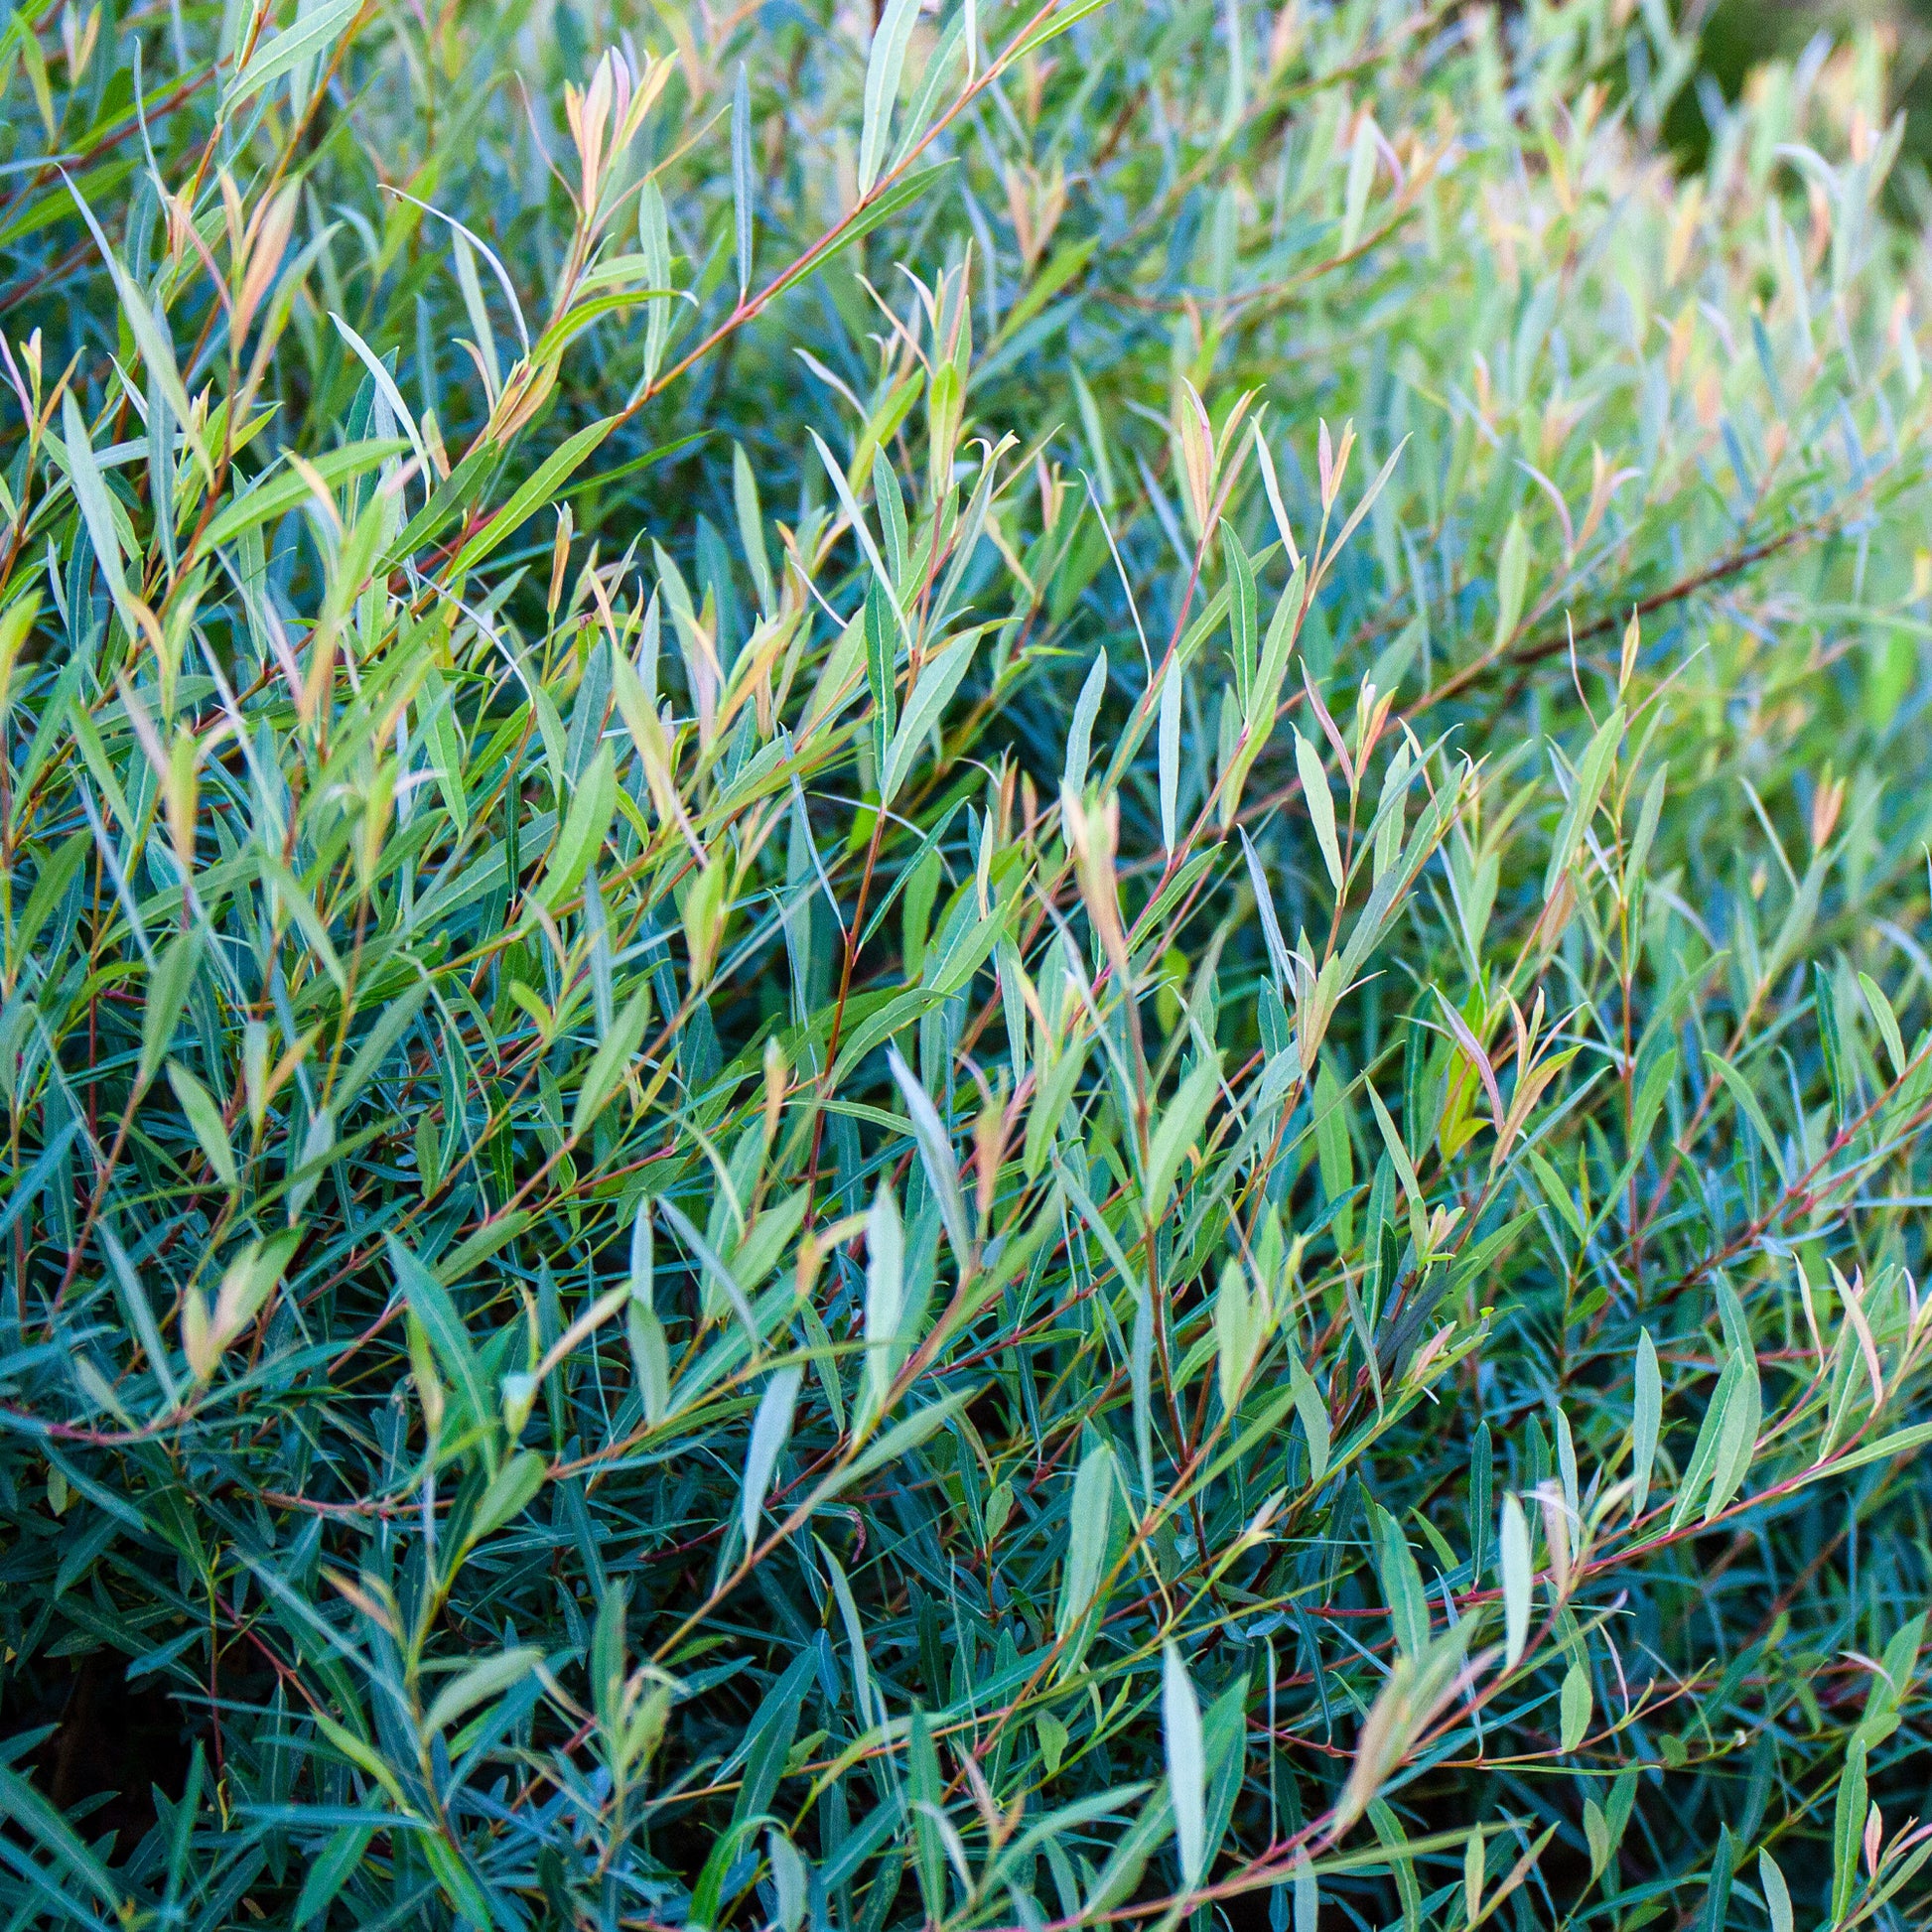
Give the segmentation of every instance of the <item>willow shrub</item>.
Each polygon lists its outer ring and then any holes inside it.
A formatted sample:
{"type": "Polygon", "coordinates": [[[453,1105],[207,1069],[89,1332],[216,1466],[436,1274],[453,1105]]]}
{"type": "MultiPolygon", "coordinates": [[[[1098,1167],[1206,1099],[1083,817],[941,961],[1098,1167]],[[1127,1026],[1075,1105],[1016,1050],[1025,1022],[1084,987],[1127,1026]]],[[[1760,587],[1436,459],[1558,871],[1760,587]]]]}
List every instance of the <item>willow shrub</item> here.
{"type": "Polygon", "coordinates": [[[1697,63],[1660,8],[1114,5],[680,8],[29,5],[6,27],[0,831],[7,1169],[0,1229],[1,1902],[21,1926],[1166,1926],[1923,1925],[1928,1390],[1928,641],[1923,287],[1881,198],[1897,145],[1874,44],[1760,73],[1683,180],[1655,136],[1697,63]],[[125,1741],[158,1695],[182,1743],[151,1778],[125,1741]],[[94,1792],[72,1765],[89,1723],[108,1746],[94,1792]]]}

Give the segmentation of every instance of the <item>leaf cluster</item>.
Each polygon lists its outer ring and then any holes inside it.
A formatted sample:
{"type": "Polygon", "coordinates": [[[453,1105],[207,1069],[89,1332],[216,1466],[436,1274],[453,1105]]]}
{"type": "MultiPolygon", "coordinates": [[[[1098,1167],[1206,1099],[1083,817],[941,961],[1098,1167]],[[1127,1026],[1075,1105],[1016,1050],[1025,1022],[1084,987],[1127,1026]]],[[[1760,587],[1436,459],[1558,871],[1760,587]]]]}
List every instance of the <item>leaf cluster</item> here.
{"type": "Polygon", "coordinates": [[[1924,1924],[1932,1303],[1920,1289],[1932,1162],[1928,490],[1923,249],[1884,212],[1901,141],[1875,37],[1760,71],[1685,176],[1657,138],[1699,56],[1666,7],[1004,3],[705,6],[25,3],[0,35],[0,1900],[10,1925],[930,1928],[1695,1926],[1924,1924]],[[180,1751],[81,1780],[82,1682],[166,1703],[180,1751]]]}

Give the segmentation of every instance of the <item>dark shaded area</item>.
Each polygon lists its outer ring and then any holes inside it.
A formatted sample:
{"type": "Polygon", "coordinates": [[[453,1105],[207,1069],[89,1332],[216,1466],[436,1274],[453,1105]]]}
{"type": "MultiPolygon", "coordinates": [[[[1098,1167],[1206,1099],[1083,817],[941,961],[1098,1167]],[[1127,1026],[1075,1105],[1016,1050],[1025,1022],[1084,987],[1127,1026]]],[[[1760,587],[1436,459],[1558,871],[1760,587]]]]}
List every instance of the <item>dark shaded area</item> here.
{"type": "Polygon", "coordinates": [[[1891,106],[1905,110],[1907,121],[1902,157],[1932,168],[1932,0],[1885,0],[1885,4],[1819,4],[1817,0],[1722,0],[1711,9],[1700,36],[1699,78],[1680,92],[1664,122],[1664,139],[1689,168],[1701,167],[1710,149],[1711,131],[1707,102],[1711,89],[1726,103],[1735,103],[1751,70],[1768,60],[1796,58],[1819,33],[1843,40],[1875,20],[1887,23],[1897,43],[1891,66],[1891,106]]]}
{"type": "Polygon", "coordinates": [[[15,1736],[54,1724],[55,1729],[28,1756],[34,1783],[63,1815],[76,1822],[90,1842],[111,1830],[124,1857],[155,1823],[154,1787],[173,1797],[184,1791],[193,1747],[192,1728],[175,1701],[154,1685],[128,1686],[123,1659],[97,1651],[77,1660],[50,1660],[36,1689],[18,1681],[8,1689],[28,1694],[0,1719],[0,1735],[15,1736]]]}

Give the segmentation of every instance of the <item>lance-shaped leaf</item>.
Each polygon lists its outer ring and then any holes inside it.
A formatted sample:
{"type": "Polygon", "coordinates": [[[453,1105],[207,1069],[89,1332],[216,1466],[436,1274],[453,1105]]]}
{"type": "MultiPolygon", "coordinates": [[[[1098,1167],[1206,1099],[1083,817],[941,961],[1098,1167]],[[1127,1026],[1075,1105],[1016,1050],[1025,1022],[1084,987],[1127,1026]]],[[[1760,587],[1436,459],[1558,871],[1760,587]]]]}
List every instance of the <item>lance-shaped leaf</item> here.
{"type": "Polygon", "coordinates": [[[1197,1061],[1164,1112],[1151,1142],[1143,1195],[1143,1209],[1150,1226],[1165,1218],[1180,1164],[1195,1143],[1220,1084],[1218,1055],[1197,1061]]]}
{"type": "Polygon", "coordinates": [[[1295,1409],[1302,1425],[1310,1458],[1310,1483],[1318,1486],[1325,1477],[1330,1453],[1331,1432],[1326,1403],[1298,1356],[1290,1354],[1290,1380],[1295,1409]]]}
{"type": "Polygon", "coordinates": [[[1092,729],[1105,694],[1108,672],[1107,655],[1103,647],[1097,654],[1077,700],[1068,732],[1061,784],[1078,796],[1083,792],[1089,760],[1092,729]]]}
{"type": "Polygon", "coordinates": [[[1532,1568],[1530,1533],[1527,1519],[1519,1498],[1512,1492],[1503,1498],[1499,1535],[1499,1554],[1504,1597],[1506,1640],[1505,1665],[1513,1670],[1525,1652],[1531,1611],[1532,1568]]]}
{"type": "MultiPolygon", "coordinates": [[[[1733,1402],[1744,1400],[1743,1390],[1746,1380],[1756,1389],[1756,1364],[1738,1351],[1731,1352],[1709,1405],[1680,1486],[1670,1520],[1673,1530],[1688,1519],[1723,1457],[1727,1465],[1736,1452],[1737,1433],[1742,1424],[1731,1416],[1733,1402]]],[[[1724,1505],[1716,1503],[1705,1520],[1724,1505]]],[[[1755,1428],[1750,1435],[1754,1447],[1755,1428]]]]}
{"type": "Polygon", "coordinates": [[[537,896],[554,912],[576,892],[610,832],[617,807],[618,790],[612,747],[602,743],[575,791],[537,896]]]}
{"type": "Polygon", "coordinates": [[[882,802],[890,804],[905,781],[973,662],[983,627],[974,627],[953,640],[925,663],[890,739],[882,784],[882,802]]]}
{"type": "Polygon", "coordinates": [[[1437,1637],[1421,1654],[1398,1657],[1360,1728],[1350,1773],[1335,1811],[1334,1833],[1338,1836],[1367,1810],[1390,1775],[1402,1764],[1455,1690],[1464,1663],[1468,1626],[1466,1619],[1437,1637]]]}
{"type": "Polygon", "coordinates": [[[1176,848],[1182,709],[1181,669],[1178,662],[1172,662],[1165,673],[1159,706],[1158,777],[1164,846],[1172,855],[1176,848]]]}
{"type": "Polygon", "coordinates": [[[1055,1621],[1055,1635],[1064,1639],[1089,1608],[1098,1586],[1107,1550],[1116,1470],[1113,1451],[1106,1444],[1098,1444],[1084,1454],[1075,1478],[1069,1513],[1069,1538],[1055,1621]]]}
{"type": "Polygon", "coordinates": [[[1558,880],[1566,873],[1595,813],[1621,742],[1625,721],[1621,704],[1613,707],[1593,736],[1579,766],[1545,873],[1544,896],[1547,900],[1555,892],[1558,880]]]}
{"type": "Polygon", "coordinates": [[[358,10],[362,0],[323,0],[313,10],[299,11],[290,25],[258,44],[254,53],[230,81],[221,101],[223,115],[231,115],[260,91],[327,51],[358,10]]]}
{"type": "Polygon", "coordinates": [[[1304,797],[1330,882],[1337,893],[1341,890],[1344,878],[1332,798],[1325,770],[1318,756],[1306,738],[1298,731],[1294,736],[1297,766],[1303,788],[1304,797]]]}
{"type": "Polygon", "coordinates": [[[865,78],[863,114],[859,151],[858,190],[862,200],[871,193],[885,155],[893,110],[896,104],[907,46],[920,9],[920,0],[889,0],[875,30],[865,78]]]}
{"type": "Polygon", "coordinates": [[[778,1369],[768,1380],[757,1410],[748,1449],[741,1490],[740,1525],[748,1551],[756,1544],[758,1522],[780,1451],[789,1436],[793,1411],[803,1372],[800,1367],[793,1365],[778,1369]]]}
{"type": "Polygon", "coordinates": [[[731,145],[739,299],[743,303],[752,279],[756,194],[753,167],[748,68],[742,60],[738,65],[732,104],[731,145]]]}
{"type": "Polygon", "coordinates": [[[1632,1516],[1641,1516],[1646,1505],[1660,1433],[1662,1402],[1661,1376],[1656,1347],[1647,1328],[1640,1331],[1636,1356],[1632,1440],[1632,1516]]]}
{"type": "Polygon", "coordinates": [[[868,1251],[864,1325],[866,1340],[865,1391],[860,1429],[883,1413],[893,1380],[905,1310],[904,1239],[902,1223],[890,1185],[882,1185],[867,1220],[868,1251]]]}
{"type": "Polygon", "coordinates": [[[62,394],[63,427],[69,480],[105,585],[131,638],[142,636],[126,580],[123,551],[111,500],[82,417],[70,388],[62,394]]]}
{"type": "Polygon", "coordinates": [[[481,1703],[500,1696],[521,1681],[542,1660],[542,1652],[531,1646],[519,1646],[478,1662],[458,1674],[439,1692],[424,1718],[423,1728],[426,1735],[442,1730],[481,1703]]]}
{"type": "Polygon", "coordinates": [[[1191,1890],[1204,1876],[1206,1776],[1200,1710],[1186,1667],[1175,1644],[1169,1642],[1164,1647],[1163,1692],[1163,1726],[1166,1760],[1183,1882],[1191,1890]]]}
{"type": "Polygon", "coordinates": [[[637,1053],[650,1013],[650,983],[640,982],[596,1053],[580,1087],[571,1122],[571,1138],[580,1140],[622,1078],[627,1067],[637,1053]]]}

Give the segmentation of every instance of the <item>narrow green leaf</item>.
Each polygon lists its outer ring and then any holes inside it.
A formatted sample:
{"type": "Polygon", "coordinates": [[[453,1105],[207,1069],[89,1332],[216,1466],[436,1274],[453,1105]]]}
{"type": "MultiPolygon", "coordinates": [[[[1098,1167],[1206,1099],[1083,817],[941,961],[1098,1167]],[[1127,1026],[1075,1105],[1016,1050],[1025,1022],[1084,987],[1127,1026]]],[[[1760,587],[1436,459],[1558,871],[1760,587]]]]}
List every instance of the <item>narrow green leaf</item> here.
{"type": "Polygon", "coordinates": [[[1390,1512],[1377,1506],[1375,1513],[1377,1565],[1385,1600],[1388,1604],[1399,1653],[1419,1658],[1428,1647],[1430,1636],[1428,1601],[1422,1577],[1398,1520],[1390,1512]]]}
{"type": "Polygon", "coordinates": [[[1587,1732],[1592,1711],[1592,1692],[1589,1672],[1587,1664],[1580,1655],[1572,1661],[1563,1681],[1560,1699],[1560,1748],[1565,1752],[1574,1752],[1579,1748],[1587,1732]]]}
{"type": "Polygon", "coordinates": [[[897,101],[906,49],[918,17],[920,0],[888,0],[874,33],[865,80],[863,113],[858,162],[858,192],[862,201],[869,196],[878,177],[886,149],[893,111],[897,101]]]}
{"type": "MultiPolygon", "coordinates": [[[[654,176],[646,178],[639,191],[637,214],[639,245],[645,264],[645,279],[650,287],[664,289],[672,288],[672,267],[667,207],[654,176]]],[[[672,304],[658,301],[648,306],[645,324],[645,344],[641,382],[646,390],[656,381],[663,364],[673,314],[672,304]]]]}
{"type": "Polygon", "coordinates": [[[1236,673],[1236,687],[1243,717],[1249,716],[1259,654],[1258,600],[1253,570],[1233,525],[1223,523],[1220,532],[1227,564],[1229,591],[1230,645],[1236,673]]]}
{"type": "Polygon", "coordinates": [[[1165,1218],[1180,1162],[1195,1143],[1220,1085],[1218,1055],[1196,1063],[1164,1113],[1152,1140],[1142,1207],[1149,1225],[1156,1225],[1165,1218]]]}
{"type": "Polygon", "coordinates": [[[1109,4],[1111,0],[1068,0],[1050,12],[1042,9],[1035,15],[1035,22],[1012,50],[1013,59],[1022,59],[1068,31],[1082,20],[1109,4]]]}
{"type": "Polygon", "coordinates": [[[929,1722],[924,1712],[915,1705],[907,1729],[908,1788],[918,1883],[928,1925],[938,1924],[946,1915],[946,1842],[942,1831],[944,1790],[929,1722]]]}
{"type": "Polygon", "coordinates": [[[617,810],[618,789],[612,745],[607,742],[601,744],[573,796],[537,896],[554,912],[575,894],[610,833],[617,810]]]}
{"type": "Polygon", "coordinates": [[[493,1413],[483,1370],[457,1308],[447,1289],[393,1234],[386,1238],[387,1255],[400,1293],[427,1332],[444,1372],[469,1402],[474,1422],[483,1423],[493,1413]]]}
{"type": "Polygon", "coordinates": [[[1191,1890],[1204,1876],[1206,1774],[1199,1707],[1181,1655],[1173,1643],[1164,1644],[1163,1713],[1164,1742],[1183,1883],[1191,1890]]]}
{"type": "Polygon", "coordinates": [[[118,1302],[171,1410],[179,1406],[180,1392],[148,1297],[125,1251],[111,1229],[103,1227],[99,1237],[110,1261],[118,1302]]]}
{"type": "Polygon", "coordinates": [[[798,1932],[809,1905],[809,1873],[805,1863],[791,1841],[774,1825],[766,1833],[767,1856],[777,1896],[777,1909],[773,1920],[778,1932],[798,1932]]]}
{"type": "Polygon", "coordinates": [[[1603,1811],[1593,1798],[1587,1798],[1584,1803],[1583,1816],[1586,1839],[1589,1852],[1592,1878],[1599,1877],[1606,1867],[1613,1853],[1609,1838],[1609,1828],[1603,1811]]]}
{"type": "Polygon", "coordinates": [[[1526,1647],[1531,1611],[1532,1574],[1530,1535],[1527,1520],[1519,1498],[1512,1491],[1503,1498],[1499,1534],[1499,1552],[1504,1599],[1506,1636],[1505,1667],[1513,1670],[1522,1658],[1526,1647]]]}
{"type": "Polygon", "coordinates": [[[1316,1932],[1319,1925],[1319,1880],[1306,1851],[1299,1851],[1294,1865],[1294,1932],[1316,1932]]]}
{"type": "Polygon", "coordinates": [[[470,1528],[471,1543],[481,1542],[521,1514],[535,1498],[546,1478],[547,1466],[542,1455],[532,1450],[522,1450],[508,1459],[493,1477],[480,1502],[470,1528]]]}
{"type": "Polygon", "coordinates": [[[782,293],[826,265],[836,255],[883,224],[890,217],[917,202],[953,164],[949,158],[897,182],[853,214],[816,249],[799,258],[775,280],[766,293],[768,299],[782,293]]]}
{"type": "Polygon", "coordinates": [[[962,1411],[981,1393],[976,1386],[955,1391],[940,1401],[912,1411],[877,1440],[819,1494],[824,1501],[910,1453],[962,1411]]]}
{"type": "Polygon", "coordinates": [[[1780,1180],[1784,1180],[1784,1159],[1776,1137],[1755,1094],[1743,1076],[1717,1052],[1709,1052],[1707,1056],[1714,1070],[1729,1093],[1738,1111],[1749,1123],[1780,1180]]]}
{"type": "Polygon", "coordinates": [[[1760,1850],[1758,1862],[1759,1882],[1769,1917],[1771,1932],[1794,1932],[1795,1922],[1791,1898],[1782,1870],[1767,1847],[1760,1850]]]}
{"type": "Polygon", "coordinates": [[[766,616],[775,615],[776,602],[765,536],[763,515],[756,477],[742,444],[734,443],[734,502],[741,539],[759,599],[760,609],[766,616]]]}
{"type": "Polygon", "coordinates": [[[1290,1376],[1295,1408],[1302,1425],[1310,1458],[1310,1486],[1318,1486],[1324,1479],[1328,1464],[1331,1445],[1330,1424],[1326,1405],[1299,1357],[1290,1355],[1290,1376]]]}
{"type": "Polygon", "coordinates": [[[436,1280],[446,1286],[460,1281],[523,1232],[532,1218],[527,1209],[513,1209],[486,1221],[461,1243],[439,1258],[434,1274],[436,1280]]]}
{"type": "Polygon", "coordinates": [[[1499,561],[1496,584],[1498,607],[1492,648],[1500,652],[1512,638],[1520,622],[1526,588],[1529,557],[1527,535],[1522,516],[1518,513],[1512,517],[1506,532],[1499,561]]]}
{"type": "Polygon", "coordinates": [[[533,474],[467,543],[447,569],[451,578],[461,578],[515,534],[533,513],[554,499],[560,486],[606,439],[616,425],[616,418],[606,417],[575,433],[533,474]]]}
{"type": "Polygon", "coordinates": [[[377,1073],[387,1056],[420,1012],[430,993],[428,981],[419,981],[389,1001],[361,1044],[347,1070],[332,1096],[332,1104],[341,1114],[377,1073]]]}
{"type": "MultiPolygon", "coordinates": [[[[204,531],[195,554],[207,556],[313,500],[313,486],[309,476],[283,465],[264,475],[253,487],[237,494],[204,531]]],[[[408,450],[409,446],[402,438],[356,440],[319,454],[308,468],[328,485],[339,488],[408,450]]]]}
{"type": "Polygon", "coordinates": [[[1632,1449],[1632,1518],[1641,1517],[1646,1506],[1660,1434],[1662,1405],[1662,1386],[1658,1354],[1648,1328],[1641,1329],[1636,1353],[1632,1449]]]}
{"type": "Polygon", "coordinates": [[[628,1000],[586,1070],[573,1111],[570,1132],[571,1140],[581,1140],[612,1094],[616,1092],[628,1063],[636,1056],[650,1016],[651,1004],[649,981],[643,981],[628,1000]]]}
{"type": "Polygon", "coordinates": [[[731,142],[739,299],[743,302],[751,285],[753,263],[755,207],[755,179],[753,170],[748,69],[742,60],[738,65],[732,104],[731,142]]]}
{"type": "Polygon", "coordinates": [[[1351,254],[1360,240],[1369,193],[1373,182],[1377,157],[1376,131],[1371,117],[1364,113],[1357,122],[1351,147],[1345,183],[1343,215],[1338,244],[1338,254],[1351,254]]]}
{"type": "Polygon", "coordinates": [[[1108,675],[1107,653],[1103,647],[1097,654],[1083,685],[1075,707],[1068,733],[1062,775],[1062,786],[1078,797],[1083,793],[1089,760],[1092,729],[1105,693],[1108,675]]]}
{"type": "Polygon", "coordinates": [[[1332,887],[1339,895],[1344,878],[1332,797],[1326,772],[1313,747],[1298,731],[1294,735],[1297,767],[1311,819],[1332,887]]]}
{"type": "Polygon", "coordinates": [[[924,665],[907,702],[904,714],[894,730],[887,755],[882,794],[883,802],[890,804],[898,792],[972,663],[984,628],[978,626],[955,639],[924,665]]]}
{"type": "Polygon", "coordinates": [[[1671,1528],[1679,1528],[1688,1518],[1716,1468],[1733,1396],[1747,1372],[1755,1380],[1755,1367],[1734,1351],[1728,1358],[1707,1410],[1670,1518],[1671,1528]]]}
{"type": "MultiPolygon", "coordinates": [[[[753,1717],[744,1778],[733,1812],[733,1827],[748,1826],[767,1815],[793,1741],[806,1688],[812,1680],[814,1660],[811,1648],[802,1649],[768,1689],[753,1717]]],[[[716,1923],[716,1919],[708,1916],[704,1923],[716,1923]]]]}
{"type": "Polygon", "coordinates": [[[754,1421],[741,1487],[740,1524],[748,1553],[756,1545],[758,1523],[779,1453],[789,1437],[793,1411],[804,1371],[794,1364],[775,1371],[766,1384],[754,1421]]]}
{"type": "Polygon", "coordinates": [[[1724,1413],[1713,1470],[1712,1485],[1703,1520],[1709,1523],[1726,1506],[1741,1487],[1755,1451],[1761,1421],[1761,1389],[1756,1360],[1740,1351],[1733,1359],[1737,1373],[1724,1413]]]}
{"type": "Polygon", "coordinates": [[[374,1826],[343,1825],[334,1832],[306,1869],[293,1913],[292,1925],[299,1930],[322,1916],[359,1865],[376,1830],[374,1826]]]}
{"type": "Polygon", "coordinates": [[[1546,899],[1556,891],[1557,884],[1569,868],[1592,820],[1613,765],[1626,723],[1623,708],[1620,703],[1612,708],[1593,736],[1575,776],[1573,787],[1552,850],[1544,881],[1544,896],[1546,899]]]}
{"type": "Polygon", "coordinates": [[[1846,1056],[1832,977],[1823,962],[1813,962],[1814,1002],[1818,1020],[1821,1045],[1833,1098],[1835,1116],[1842,1126],[1855,1112],[1853,1076],[1846,1056]]]}
{"type": "Polygon", "coordinates": [[[902,1223],[890,1185],[882,1184],[868,1218],[865,1322],[866,1343],[865,1395],[861,1426],[883,1414],[894,1377],[896,1346],[900,1341],[904,1301],[904,1247],[902,1223]]]}
{"type": "Polygon", "coordinates": [[[1069,1513],[1069,1542],[1055,1621],[1055,1635],[1063,1640],[1088,1609],[1098,1586],[1108,1541],[1116,1462],[1111,1449],[1102,1443],[1090,1449],[1083,1457],[1076,1474],[1069,1513]]]}
{"type": "Polygon", "coordinates": [[[220,1110],[204,1085],[185,1067],[175,1060],[168,1063],[169,1082],[210,1167],[226,1187],[232,1190],[237,1184],[237,1170],[227,1129],[220,1110]]]}
{"type": "Polygon", "coordinates": [[[1170,665],[1164,677],[1159,709],[1158,775],[1164,846],[1171,856],[1176,848],[1180,742],[1182,707],[1181,671],[1177,662],[1170,665]]]}
{"type": "Polygon", "coordinates": [[[311,60],[322,56],[358,11],[363,0],[322,0],[311,12],[298,12],[292,23],[258,45],[246,64],[236,72],[222,96],[221,111],[225,119],[256,94],[311,60]]]}
{"type": "Polygon", "coordinates": [[[422,1720],[425,1736],[443,1730],[479,1704],[497,1697],[512,1688],[542,1660],[542,1651],[523,1645],[472,1664],[452,1679],[439,1693],[422,1720]]]}
{"type": "Polygon", "coordinates": [[[135,617],[124,571],[124,558],[110,498],[73,392],[70,387],[62,393],[63,426],[69,478],[96,560],[111,599],[131,639],[143,634],[135,617]]]}
{"type": "Polygon", "coordinates": [[[1422,1903],[1413,1851],[1395,1811],[1386,1801],[1378,1798],[1368,1805],[1367,1814],[1380,1844],[1390,1854],[1389,1864],[1395,1878],[1401,1906],[1403,1932],[1422,1932],[1422,1903]]]}
{"type": "Polygon", "coordinates": [[[1860,973],[1858,977],[1869,1010],[1883,1039],[1897,1077],[1902,1078],[1908,1063],[1908,1057],[1898,1024],[1888,999],[1869,974],[1860,973]]]}
{"type": "MultiPolygon", "coordinates": [[[[43,1850],[76,1890],[93,1894],[108,1914],[106,1921],[96,1919],[95,1923],[119,1924],[126,1893],[49,1800],[14,1771],[0,1765],[0,1814],[43,1850]]],[[[54,1896],[65,1911],[79,1903],[57,1889],[54,1896]]]]}
{"type": "Polygon", "coordinates": [[[973,1246],[952,1139],[931,1099],[895,1045],[888,1050],[888,1063],[908,1110],[922,1166],[937,1200],[958,1267],[964,1272],[969,1266],[973,1246]]]}
{"type": "Polygon", "coordinates": [[[138,1088],[145,1089],[154,1079],[168,1050],[200,961],[200,937],[197,928],[177,935],[160,953],[149,976],[147,1001],[142,1014],[142,1040],[136,1078],[138,1088]]]}
{"type": "Polygon", "coordinates": [[[1859,1861],[1867,1809],[1866,1746],[1862,1738],[1855,1737],[1848,1750],[1837,1789],[1834,1808],[1831,1920],[1835,1926],[1845,1919],[1858,1883],[1859,1861]]]}
{"type": "Polygon", "coordinates": [[[400,425],[418,462],[425,491],[432,486],[435,474],[413,416],[387,366],[355,330],[339,315],[331,312],[330,320],[365,369],[400,425]]]}

